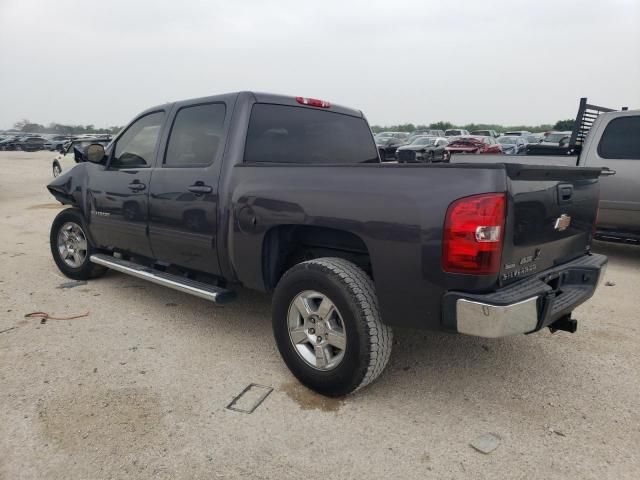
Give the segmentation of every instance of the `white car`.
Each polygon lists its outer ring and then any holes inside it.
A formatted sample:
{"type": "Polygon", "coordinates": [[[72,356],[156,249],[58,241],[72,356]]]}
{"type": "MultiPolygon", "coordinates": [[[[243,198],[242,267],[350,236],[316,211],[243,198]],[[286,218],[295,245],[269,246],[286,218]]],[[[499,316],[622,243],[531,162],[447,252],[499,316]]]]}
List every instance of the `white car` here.
{"type": "Polygon", "coordinates": [[[54,158],[52,164],[52,172],[54,177],[56,177],[77,164],[83,161],[81,155],[84,148],[91,144],[99,143],[105,146],[109,143],[109,140],[101,139],[88,139],[84,138],[71,141],[69,144],[64,147],[63,151],[54,158]]]}

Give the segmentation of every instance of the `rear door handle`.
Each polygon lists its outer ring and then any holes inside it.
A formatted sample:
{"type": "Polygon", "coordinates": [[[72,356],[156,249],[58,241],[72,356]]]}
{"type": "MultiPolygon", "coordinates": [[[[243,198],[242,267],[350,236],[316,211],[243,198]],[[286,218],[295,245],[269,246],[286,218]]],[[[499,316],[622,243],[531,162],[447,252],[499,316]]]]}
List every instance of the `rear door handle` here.
{"type": "Polygon", "coordinates": [[[145,189],[146,187],[146,185],[137,180],[134,180],[133,182],[128,185],[129,189],[135,191],[141,191],[145,189]]]}
{"type": "Polygon", "coordinates": [[[190,192],[201,195],[202,194],[207,194],[212,192],[212,187],[204,184],[203,182],[196,182],[196,184],[189,186],[188,189],[190,192]]]}

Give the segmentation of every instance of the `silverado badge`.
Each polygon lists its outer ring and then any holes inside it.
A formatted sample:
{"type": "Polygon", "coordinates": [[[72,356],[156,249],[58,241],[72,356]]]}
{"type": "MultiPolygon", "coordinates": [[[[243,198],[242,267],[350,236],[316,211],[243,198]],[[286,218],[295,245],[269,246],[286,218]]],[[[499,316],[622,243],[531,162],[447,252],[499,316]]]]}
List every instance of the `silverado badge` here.
{"type": "Polygon", "coordinates": [[[554,228],[559,231],[563,231],[566,230],[569,226],[571,222],[571,217],[565,214],[562,214],[561,216],[556,219],[555,223],[554,228]]]}

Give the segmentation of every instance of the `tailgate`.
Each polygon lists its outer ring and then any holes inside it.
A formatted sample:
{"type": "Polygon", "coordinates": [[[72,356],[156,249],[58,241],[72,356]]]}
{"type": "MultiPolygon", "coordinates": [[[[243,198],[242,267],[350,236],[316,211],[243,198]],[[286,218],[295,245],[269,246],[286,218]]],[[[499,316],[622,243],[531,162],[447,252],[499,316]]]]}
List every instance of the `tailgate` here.
{"type": "Polygon", "coordinates": [[[505,164],[508,179],[507,186],[510,197],[502,258],[500,281],[503,285],[566,262],[584,254],[590,249],[599,198],[599,187],[598,178],[601,172],[595,168],[505,164]]]}

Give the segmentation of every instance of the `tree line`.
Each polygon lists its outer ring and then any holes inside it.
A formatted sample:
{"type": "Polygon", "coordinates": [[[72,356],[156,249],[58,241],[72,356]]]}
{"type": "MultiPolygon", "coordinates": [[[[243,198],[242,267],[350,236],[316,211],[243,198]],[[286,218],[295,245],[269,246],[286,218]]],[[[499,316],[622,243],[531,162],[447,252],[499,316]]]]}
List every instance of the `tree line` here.
{"type": "Polygon", "coordinates": [[[120,131],[122,127],[120,126],[116,126],[101,128],[96,127],[92,124],[84,125],[70,125],[55,123],[56,122],[50,123],[46,126],[41,124],[32,122],[28,119],[25,119],[15,122],[13,126],[14,130],[26,133],[41,133],[67,135],[74,135],[95,133],[104,134],[114,134],[120,131]]]}
{"type": "Polygon", "coordinates": [[[473,123],[462,125],[457,125],[447,121],[442,121],[436,122],[426,125],[417,125],[410,123],[397,125],[385,126],[374,125],[370,127],[374,133],[385,131],[410,132],[417,130],[426,130],[428,129],[445,130],[458,128],[470,131],[481,130],[494,130],[499,132],[525,130],[533,133],[553,130],[568,131],[573,130],[575,121],[571,119],[557,121],[555,124],[544,124],[535,126],[527,125],[510,125],[508,126],[496,124],[477,124],[473,123]]]}
{"type": "MultiPolygon", "coordinates": [[[[552,130],[568,131],[573,129],[575,123],[573,119],[559,120],[554,124],[544,124],[535,126],[527,125],[511,125],[507,126],[496,124],[479,124],[473,123],[462,125],[457,125],[447,121],[441,121],[428,124],[420,124],[416,125],[412,123],[384,126],[372,125],[371,129],[375,133],[386,131],[411,132],[415,130],[425,130],[430,129],[443,130],[458,128],[470,131],[479,130],[494,130],[498,132],[524,130],[532,132],[542,132],[552,130]]],[[[84,125],[68,125],[56,123],[51,123],[46,126],[24,119],[14,123],[14,130],[26,133],[45,133],[50,134],[73,135],[93,133],[115,134],[121,130],[122,126],[117,126],[98,128],[92,124],[84,125]]]]}

